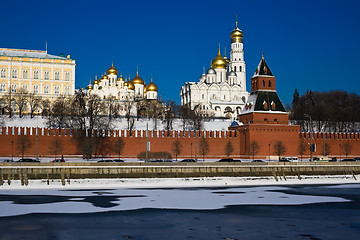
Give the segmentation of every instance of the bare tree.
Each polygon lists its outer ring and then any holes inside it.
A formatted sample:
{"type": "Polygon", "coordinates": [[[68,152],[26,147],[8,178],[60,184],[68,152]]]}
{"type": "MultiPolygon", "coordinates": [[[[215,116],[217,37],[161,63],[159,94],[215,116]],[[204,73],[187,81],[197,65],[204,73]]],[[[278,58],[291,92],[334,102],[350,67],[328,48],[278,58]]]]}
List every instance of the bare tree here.
{"type": "Polygon", "coordinates": [[[120,160],[120,158],[121,154],[125,145],[125,143],[123,139],[119,137],[119,139],[118,137],[113,146],[114,153],[115,151],[118,155],[120,160]]]}
{"type": "Polygon", "coordinates": [[[28,135],[21,134],[21,136],[20,134],[17,140],[17,145],[18,151],[21,155],[23,159],[24,158],[24,154],[26,151],[27,150],[32,146],[32,143],[29,138],[28,135]]]}
{"type": "Polygon", "coordinates": [[[233,152],[234,150],[233,143],[232,145],[231,141],[228,141],[225,146],[225,154],[228,158],[233,152]]]}
{"type": "Polygon", "coordinates": [[[69,99],[64,96],[59,96],[55,101],[49,111],[49,114],[47,124],[48,127],[54,127],[59,129],[67,127],[70,127],[70,115],[71,111],[69,99]]]}
{"type": "Polygon", "coordinates": [[[10,89],[9,92],[6,94],[5,94],[3,98],[2,98],[5,103],[5,105],[4,109],[6,109],[8,111],[10,119],[13,115],[14,109],[15,108],[14,93],[10,92],[12,91],[10,89]]]}
{"type": "Polygon", "coordinates": [[[54,137],[50,144],[49,149],[50,153],[54,155],[56,160],[57,155],[61,154],[63,150],[63,144],[59,136],[55,136],[57,137],[54,137]]]}
{"type": "Polygon", "coordinates": [[[275,143],[273,149],[275,154],[278,155],[280,161],[281,158],[281,155],[285,154],[287,150],[285,146],[282,141],[278,141],[276,142],[275,143]]]}
{"type": "Polygon", "coordinates": [[[351,155],[352,150],[352,146],[350,142],[345,142],[342,146],[343,153],[345,154],[346,158],[347,158],[350,153],[351,155]]]}
{"type": "Polygon", "coordinates": [[[183,148],[183,147],[180,141],[179,140],[175,140],[172,145],[172,150],[174,153],[176,157],[176,160],[177,162],[177,158],[178,156],[181,152],[183,148]]]}
{"type": "Polygon", "coordinates": [[[203,162],[204,160],[205,155],[207,155],[209,151],[209,144],[207,138],[203,137],[201,139],[200,137],[199,146],[199,152],[203,157],[203,162]]]}
{"type": "Polygon", "coordinates": [[[164,120],[162,121],[166,124],[165,128],[168,132],[169,131],[173,129],[173,121],[175,117],[175,113],[176,103],[174,101],[170,100],[169,99],[166,103],[165,112],[164,120]]]}
{"type": "Polygon", "coordinates": [[[16,104],[20,119],[21,117],[22,119],[23,113],[26,109],[27,105],[27,101],[28,95],[26,91],[21,89],[19,93],[14,93],[13,95],[14,103],[16,104]]]}
{"type": "Polygon", "coordinates": [[[104,110],[106,107],[103,100],[99,96],[95,95],[86,96],[80,89],[76,94],[72,102],[71,113],[71,122],[70,127],[74,130],[77,141],[80,149],[82,149],[83,155],[85,158],[90,159],[95,151],[100,148],[101,152],[109,151],[108,143],[105,144],[104,141],[108,141],[107,133],[112,129],[112,119],[104,115],[104,110]]]}
{"type": "Polygon", "coordinates": [[[254,157],[259,151],[260,146],[259,145],[257,141],[252,141],[250,144],[250,153],[254,161],[254,157]]]}
{"type": "Polygon", "coordinates": [[[135,101],[134,100],[129,98],[124,101],[123,100],[123,105],[125,113],[125,117],[127,121],[127,129],[130,130],[130,134],[132,134],[132,131],[134,127],[135,121],[135,119],[133,113],[133,109],[135,105],[135,101]]]}
{"type": "Polygon", "coordinates": [[[303,139],[302,138],[298,146],[298,152],[300,156],[301,162],[304,154],[305,154],[307,147],[307,146],[303,139]]]}
{"type": "Polygon", "coordinates": [[[41,96],[39,96],[33,93],[29,93],[28,96],[28,101],[30,110],[30,114],[31,118],[33,118],[36,111],[39,111],[40,105],[41,100],[42,100],[41,96]]]}

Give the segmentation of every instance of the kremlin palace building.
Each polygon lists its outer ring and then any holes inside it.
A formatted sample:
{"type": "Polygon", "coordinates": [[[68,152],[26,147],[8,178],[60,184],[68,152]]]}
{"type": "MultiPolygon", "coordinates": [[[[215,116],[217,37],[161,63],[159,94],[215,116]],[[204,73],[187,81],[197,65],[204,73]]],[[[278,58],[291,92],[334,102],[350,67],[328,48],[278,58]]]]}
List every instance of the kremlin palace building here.
{"type": "Polygon", "coordinates": [[[216,57],[212,60],[211,67],[201,75],[198,82],[186,82],[180,91],[181,101],[181,105],[199,111],[202,115],[212,117],[225,117],[235,119],[241,112],[244,108],[249,94],[246,90],[246,76],[244,56],[243,45],[243,33],[238,27],[236,22],[235,29],[230,33],[231,41],[230,59],[227,58],[225,53],[224,58],[221,54],[220,47],[216,57]]]}
{"type": "MultiPolygon", "coordinates": [[[[69,54],[67,57],[51,55],[46,52],[48,51],[14,49],[0,48],[0,98],[4,98],[5,95],[14,95],[24,93],[30,93],[43,98],[43,101],[49,100],[49,101],[61,95],[73,95],[75,91],[75,60],[72,60],[69,54]]],[[[2,105],[8,104],[2,101],[2,105]]]]}

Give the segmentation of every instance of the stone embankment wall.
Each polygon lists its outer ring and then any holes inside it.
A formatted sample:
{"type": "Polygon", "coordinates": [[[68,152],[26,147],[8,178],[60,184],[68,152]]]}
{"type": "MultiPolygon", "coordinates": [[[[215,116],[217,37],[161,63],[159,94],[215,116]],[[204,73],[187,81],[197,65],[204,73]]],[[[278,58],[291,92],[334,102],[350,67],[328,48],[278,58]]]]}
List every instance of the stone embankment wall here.
{"type": "Polygon", "coordinates": [[[356,175],[360,174],[360,162],[322,163],[238,163],[234,164],[226,163],[196,163],[192,164],[180,163],[117,163],[108,163],[104,164],[94,163],[63,163],[59,164],[43,163],[32,164],[16,163],[0,163],[0,185],[6,184],[11,184],[11,180],[21,180],[22,185],[29,185],[29,180],[38,179],[47,180],[48,184],[52,179],[61,179],[63,185],[68,184],[74,179],[81,179],[90,178],[94,179],[113,178],[162,178],[207,177],[226,177],[273,176],[277,181],[277,177],[296,176],[300,179],[305,175],[351,175],[356,179],[356,175]]]}

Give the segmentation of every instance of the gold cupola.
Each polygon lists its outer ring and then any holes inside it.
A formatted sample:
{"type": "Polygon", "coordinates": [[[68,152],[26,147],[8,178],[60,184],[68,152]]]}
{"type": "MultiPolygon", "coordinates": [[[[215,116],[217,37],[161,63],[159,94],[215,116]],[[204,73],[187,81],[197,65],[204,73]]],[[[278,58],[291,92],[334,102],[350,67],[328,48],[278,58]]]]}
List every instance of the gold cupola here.
{"type": "Polygon", "coordinates": [[[211,64],[211,68],[215,69],[218,68],[226,69],[227,65],[226,59],[223,58],[220,52],[220,46],[219,48],[218,55],[213,59],[211,64]]]}
{"type": "Polygon", "coordinates": [[[151,82],[147,85],[145,89],[145,93],[149,91],[156,91],[157,93],[158,89],[158,88],[156,84],[152,82],[152,79],[151,82]]]}
{"type": "Polygon", "coordinates": [[[113,62],[112,65],[107,71],[107,74],[110,75],[110,74],[117,75],[118,74],[118,70],[113,66],[113,62]]]}
{"type": "Polygon", "coordinates": [[[94,82],[93,80],[93,85],[98,85],[99,83],[98,79],[97,81],[97,77],[96,75],[94,82]]]}
{"type": "Polygon", "coordinates": [[[145,85],[145,83],[143,79],[139,77],[138,72],[138,70],[136,76],[130,81],[134,84],[140,84],[145,85]]]}
{"type": "Polygon", "coordinates": [[[128,83],[128,90],[135,90],[135,88],[134,84],[130,81],[128,83]]]}
{"type": "Polygon", "coordinates": [[[234,30],[232,31],[230,35],[231,39],[231,43],[242,43],[243,41],[243,33],[238,27],[238,23],[236,20],[236,26],[234,30]]]}
{"type": "Polygon", "coordinates": [[[108,81],[109,78],[106,74],[102,76],[102,79],[107,79],[108,81]]]}
{"type": "Polygon", "coordinates": [[[91,80],[90,78],[89,85],[87,86],[87,90],[93,90],[93,86],[91,84],[91,80]]]}
{"type": "Polygon", "coordinates": [[[117,82],[123,81],[124,83],[124,77],[123,79],[122,74],[117,80],[117,82]]]}

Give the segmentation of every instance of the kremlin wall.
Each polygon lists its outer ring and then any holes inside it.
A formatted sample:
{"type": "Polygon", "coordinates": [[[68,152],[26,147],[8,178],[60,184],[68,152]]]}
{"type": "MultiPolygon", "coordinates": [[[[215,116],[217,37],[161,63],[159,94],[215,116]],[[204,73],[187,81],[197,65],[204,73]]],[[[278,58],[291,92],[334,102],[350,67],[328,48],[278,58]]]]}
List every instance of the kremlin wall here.
{"type": "MultiPolygon", "coordinates": [[[[299,145],[302,139],[306,145],[310,144],[310,133],[299,133],[299,126],[283,125],[281,124],[277,125],[256,124],[258,125],[240,125],[236,130],[222,131],[203,131],[199,132],[196,138],[193,131],[168,131],[149,131],[149,137],[150,147],[152,152],[162,152],[167,151],[171,153],[175,160],[175,156],[172,150],[172,145],[175,140],[179,140],[184,148],[178,158],[195,158],[195,145],[197,149],[197,159],[202,161],[202,157],[199,153],[199,137],[205,137],[209,144],[209,152],[204,159],[219,159],[225,157],[225,146],[230,141],[234,148],[234,152],[229,156],[235,159],[248,159],[252,158],[250,151],[250,143],[255,140],[259,146],[259,151],[255,156],[256,159],[266,159],[277,160],[278,156],[274,153],[273,144],[277,141],[281,140],[284,144],[287,150],[284,156],[299,156],[298,151],[299,145]]],[[[345,158],[345,153],[340,151],[340,147],[346,143],[351,144],[352,148],[351,154],[347,157],[356,157],[360,156],[360,133],[314,133],[313,141],[317,146],[313,157],[322,156],[324,143],[327,143],[331,149],[329,157],[345,158]]],[[[77,147],[76,141],[70,134],[70,130],[62,129],[59,133],[58,129],[39,128],[38,137],[38,151],[39,157],[53,157],[50,148],[52,141],[57,137],[60,139],[63,146],[63,150],[61,154],[66,158],[70,156],[81,156],[81,152],[77,147]]],[[[33,145],[25,152],[25,156],[36,157],[36,145],[37,139],[36,132],[36,128],[32,128],[2,127],[0,134],[0,143],[2,147],[0,157],[10,157],[13,155],[16,161],[21,156],[18,152],[17,142],[19,135],[23,134],[28,136],[33,145]]],[[[136,130],[131,133],[127,130],[116,130],[108,133],[109,141],[115,141],[117,137],[121,137],[125,141],[125,146],[121,158],[135,158],[141,152],[146,150],[146,130],[136,130]]],[[[117,157],[116,152],[108,152],[107,157],[117,157]]],[[[308,159],[310,154],[308,149],[302,157],[308,159]]]]}

